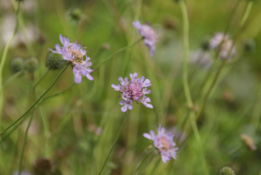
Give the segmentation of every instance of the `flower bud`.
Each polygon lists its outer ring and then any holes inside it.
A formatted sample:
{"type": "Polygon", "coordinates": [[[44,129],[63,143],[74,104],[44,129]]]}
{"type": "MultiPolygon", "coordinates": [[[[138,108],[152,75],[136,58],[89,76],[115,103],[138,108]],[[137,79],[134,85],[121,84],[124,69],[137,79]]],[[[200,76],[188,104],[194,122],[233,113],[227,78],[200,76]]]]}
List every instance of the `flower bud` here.
{"type": "Polygon", "coordinates": [[[69,19],[73,22],[78,23],[84,16],[84,14],[83,14],[81,9],[77,8],[76,8],[69,10],[67,14],[68,14],[69,19]]]}
{"type": "Polygon", "coordinates": [[[25,63],[25,70],[26,70],[30,73],[34,72],[38,67],[38,60],[36,58],[32,57],[32,58],[27,59],[25,63]]]}
{"type": "Polygon", "coordinates": [[[24,63],[23,59],[18,57],[19,58],[14,58],[11,63],[11,69],[13,73],[16,73],[21,71],[21,69],[22,71],[24,67],[24,63]]]}
{"type": "Polygon", "coordinates": [[[229,167],[224,167],[220,170],[219,175],[236,175],[233,169],[229,167]]]}
{"type": "Polygon", "coordinates": [[[243,45],[245,52],[254,52],[256,48],[256,43],[253,39],[249,39],[245,41],[243,45]]]}
{"type": "Polygon", "coordinates": [[[62,55],[51,52],[49,52],[48,56],[47,54],[46,63],[46,67],[52,70],[60,69],[64,67],[67,62],[67,61],[62,58],[62,55]]]}

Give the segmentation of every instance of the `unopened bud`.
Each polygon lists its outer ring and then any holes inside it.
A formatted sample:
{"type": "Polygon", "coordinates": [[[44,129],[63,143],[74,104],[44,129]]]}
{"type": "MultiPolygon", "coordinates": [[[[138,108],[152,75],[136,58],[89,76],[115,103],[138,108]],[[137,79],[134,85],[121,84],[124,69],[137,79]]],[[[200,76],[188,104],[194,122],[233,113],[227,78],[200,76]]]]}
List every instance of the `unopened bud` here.
{"type": "Polygon", "coordinates": [[[256,47],[256,43],[253,39],[249,39],[245,41],[243,46],[245,51],[247,52],[251,52],[255,51],[256,47]]]}
{"type": "Polygon", "coordinates": [[[64,65],[68,62],[62,58],[62,55],[51,52],[49,52],[48,56],[47,54],[46,63],[46,67],[52,70],[60,69],[64,67],[64,65]]]}
{"type": "Polygon", "coordinates": [[[11,69],[13,73],[16,73],[21,71],[22,69],[23,71],[24,66],[24,62],[22,58],[14,58],[11,63],[11,69]]]}
{"type": "Polygon", "coordinates": [[[27,59],[25,63],[25,70],[26,70],[30,73],[34,72],[38,67],[38,60],[36,58],[32,57],[32,58],[27,59]]]}
{"type": "Polygon", "coordinates": [[[219,175],[236,175],[233,169],[229,167],[224,167],[220,170],[219,175]]]}

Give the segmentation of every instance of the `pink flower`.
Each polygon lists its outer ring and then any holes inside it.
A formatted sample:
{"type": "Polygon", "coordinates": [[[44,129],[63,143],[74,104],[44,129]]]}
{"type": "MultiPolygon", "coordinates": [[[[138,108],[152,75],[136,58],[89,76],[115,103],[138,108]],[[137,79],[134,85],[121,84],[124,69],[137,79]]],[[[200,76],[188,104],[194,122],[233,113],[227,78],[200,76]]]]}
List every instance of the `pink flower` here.
{"type": "Polygon", "coordinates": [[[63,56],[63,59],[71,63],[73,66],[74,79],[77,84],[81,83],[82,79],[82,75],[86,77],[90,80],[93,80],[93,78],[90,74],[93,70],[88,67],[92,65],[93,64],[89,61],[91,57],[87,57],[86,52],[86,48],[81,46],[80,44],[77,44],[77,42],[73,43],[70,43],[69,39],[65,37],[63,37],[60,33],[60,40],[63,45],[63,47],[59,47],[61,46],[58,44],[55,45],[56,50],[52,50],[50,49],[52,52],[60,54],[63,56]],[[84,58],[84,57],[86,57],[85,61],[84,58]]]}
{"type": "Polygon", "coordinates": [[[120,105],[123,105],[121,109],[122,112],[126,112],[128,110],[126,109],[132,110],[133,108],[132,103],[133,101],[140,102],[148,108],[152,108],[154,107],[150,104],[147,103],[151,102],[149,97],[146,97],[146,94],[150,94],[152,92],[146,88],[151,86],[150,80],[146,79],[142,76],[141,78],[137,78],[138,74],[136,73],[132,73],[134,74],[130,74],[131,79],[129,80],[127,77],[123,79],[122,77],[119,78],[120,84],[116,85],[112,84],[111,87],[115,89],[114,90],[118,91],[122,93],[121,98],[123,99],[120,101],[120,105]]]}
{"type": "Polygon", "coordinates": [[[219,58],[224,59],[229,59],[235,56],[236,54],[236,48],[237,47],[233,46],[233,42],[230,38],[229,35],[225,35],[222,33],[216,33],[212,38],[210,41],[209,45],[210,49],[213,49],[220,50],[219,57],[219,58]]]}
{"type": "Polygon", "coordinates": [[[148,25],[147,24],[141,25],[140,21],[135,21],[134,20],[133,25],[144,39],[144,45],[148,47],[150,51],[150,55],[153,56],[155,53],[155,45],[157,40],[157,36],[155,31],[148,25]]]}
{"type": "Polygon", "coordinates": [[[151,130],[149,134],[148,133],[144,133],[143,136],[148,139],[152,140],[154,142],[154,146],[158,149],[161,155],[162,161],[165,163],[170,160],[172,159],[170,158],[176,159],[176,156],[178,148],[177,148],[175,143],[173,140],[174,135],[172,133],[168,132],[165,131],[167,130],[159,125],[158,129],[158,133],[159,134],[155,135],[154,131],[151,130]]]}

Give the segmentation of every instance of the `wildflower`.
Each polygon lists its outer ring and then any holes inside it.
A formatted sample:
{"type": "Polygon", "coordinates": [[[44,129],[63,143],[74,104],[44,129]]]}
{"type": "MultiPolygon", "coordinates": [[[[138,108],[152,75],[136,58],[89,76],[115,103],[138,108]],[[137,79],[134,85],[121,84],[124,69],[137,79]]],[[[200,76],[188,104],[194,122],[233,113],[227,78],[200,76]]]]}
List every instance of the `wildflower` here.
{"type": "Polygon", "coordinates": [[[127,77],[123,79],[124,78],[120,77],[119,80],[121,84],[116,85],[112,84],[111,87],[115,89],[114,90],[118,91],[122,93],[121,98],[122,96],[122,100],[120,101],[120,105],[123,105],[121,109],[122,112],[126,112],[128,110],[126,109],[132,110],[133,108],[132,103],[133,101],[140,102],[148,108],[152,108],[154,107],[150,104],[147,103],[151,102],[151,101],[149,97],[146,97],[146,94],[150,94],[152,92],[146,88],[151,86],[151,84],[150,80],[146,79],[142,76],[141,78],[137,78],[138,74],[136,73],[132,73],[134,74],[130,74],[131,79],[129,80],[127,77]]]}
{"type": "Polygon", "coordinates": [[[77,84],[81,83],[82,79],[82,75],[87,77],[89,80],[93,80],[93,78],[90,74],[93,70],[88,67],[92,65],[93,64],[89,61],[91,57],[87,57],[85,47],[83,47],[79,44],[76,43],[78,42],[72,43],[70,43],[69,39],[65,37],[63,37],[60,33],[60,40],[63,45],[63,47],[60,47],[57,43],[55,47],[56,49],[55,51],[50,49],[53,53],[57,53],[62,55],[64,60],[65,60],[71,63],[73,67],[74,79],[77,84]],[[86,59],[84,61],[84,57],[85,55],[86,59]]]}
{"type": "Polygon", "coordinates": [[[154,142],[154,146],[158,149],[161,154],[162,161],[165,163],[169,160],[171,160],[171,158],[176,159],[176,155],[178,148],[177,148],[175,143],[173,140],[174,135],[170,132],[166,132],[166,129],[160,125],[159,125],[158,129],[158,133],[159,134],[155,135],[154,131],[151,130],[149,134],[148,133],[144,133],[143,136],[148,139],[152,140],[154,142]]]}
{"type": "Polygon", "coordinates": [[[236,54],[236,47],[235,47],[233,42],[228,35],[224,35],[223,33],[218,33],[214,35],[214,36],[210,41],[209,45],[210,49],[213,49],[220,50],[219,56],[221,59],[225,59],[227,58],[229,59],[235,56],[236,54]]]}
{"type": "Polygon", "coordinates": [[[155,46],[157,38],[156,32],[148,25],[147,24],[141,25],[140,21],[135,21],[134,20],[133,25],[144,39],[144,45],[148,47],[150,51],[150,55],[153,56],[155,53],[155,46]]]}
{"type": "Polygon", "coordinates": [[[201,67],[206,68],[204,69],[209,69],[213,63],[213,61],[210,53],[202,49],[198,49],[200,50],[195,51],[195,54],[194,52],[191,58],[191,63],[194,63],[200,66],[201,67]]]}

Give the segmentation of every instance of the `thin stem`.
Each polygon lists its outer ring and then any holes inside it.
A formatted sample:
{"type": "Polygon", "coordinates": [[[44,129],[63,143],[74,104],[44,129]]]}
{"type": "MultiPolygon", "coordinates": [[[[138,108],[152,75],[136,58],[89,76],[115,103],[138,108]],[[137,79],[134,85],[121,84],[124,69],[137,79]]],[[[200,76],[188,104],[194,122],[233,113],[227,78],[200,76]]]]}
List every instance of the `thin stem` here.
{"type": "Polygon", "coordinates": [[[120,49],[111,55],[107,57],[101,61],[99,61],[101,62],[97,64],[94,68],[95,70],[97,68],[106,62],[114,56],[125,50],[130,47],[132,47],[143,39],[144,38],[141,38],[132,43],[120,49]]]}
{"type": "Polygon", "coordinates": [[[18,173],[18,175],[21,175],[22,169],[23,158],[26,145],[28,133],[32,120],[33,116],[32,112],[30,118],[30,119],[27,126],[25,133],[23,145],[21,154],[20,159],[18,173]]]}
{"type": "Polygon", "coordinates": [[[147,156],[150,155],[154,150],[155,152],[155,148],[153,147],[146,149],[141,156],[141,157],[136,167],[135,172],[134,174],[138,174],[138,172],[140,168],[140,167],[147,156]]]}
{"type": "Polygon", "coordinates": [[[183,1],[185,0],[182,0],[179,2],[182,13],[183,19],[183,43],[184,51],[183,68],[183,72],[182,76],[183,80],[183,86],[186,99],[188,107],[193,107],[193,104],[189,88],[188,79],[188,66],[189,48],[189,27],[188,16],[185,2],[183,1]]]}
{"type": "Polygon", "coordinates": [[[108,154],[104,163],[99,173],[99,175],[101,175],[103,170],[104,170],[105,167],[109,159],[111,153],[119,137],[122,132],[123,127],[125,123],[126,117],[127,112],[125,112],[123,118],[119,129],[115,139],[108,154]]]}
{"type": "Polygon", "coordinates": [[[36,88],[45,77],[48,73],[49,71],[49,69],[46,70],[46,71],[41,77],[35,84],[33,87],[33,96],[35,96],[35,90],[36,88]]]}
{"type": "Polygon", "coordinates": [[[204,174],[208,175],[209,173],[207,166],[203,149],[199,133],[196,122],[196,120],[193,108],[193,103],[190,92],[189,88],[188,79],[188,67],[189,47],[189,23],[187,9],[184,0],[180,0],[179,3],[182,13],[183,19],[183,36],[184,52],[183,71],[183,86],[186,99],[187,103],[187,105],[190,109],[189,113],[189,117],[191,122],[192,128],[196,138],[198,144],[198,148],[200,151],[202,161],[203,171],[204,169],[204,174]]]}
{"type": "Polygon", "coordinates": [[[11,37],[7,43],[4,49],[3,55],[1,60],[0,69],[0,130],[2,127],[2,114],[3,98],[4,94],[3,89],[3,71],[6,60],[10,45],[14,37],[17,32],[19,24],[18,20],[18,16],[20,9],[20,1],[18,1],[18,6],[16,12],[16,16],[17,20],[16,21],[16,25],[13,33],[11,37]]]}
{"type": "Polygon", "coordinates": [[[1,135],[7,131],[13,126],[16,124],[18,124],[18,126],[22,123],[20,121],[30,113],[34,108],[41,100],[52,88],[56,83],[61,76],[68,66],[70,64],[66,65],[58,75],[56,78],[47,90],[37,99],[27,111],[14,122],[11,124],[6,128],[0,132],[0,136],[1,135]],[[19,121],[20,123],[18,123],[19,121]]]}
{"type": "Polygon", "coordinates": [[[241,31],[249,15],[252,8],[253,2],[249,0],[247,6],[245,10],[239,26],[239,29],[234,40],[230,49],[229,50],[227,58],[223,61],[214,77],[213,81],[212,81],[210,86],[206,93],[205,97],[204,97],[202,105],[197,116],[198,119],[202,113],[204,109],[209,96],[214,88],[215,85],[220,75],[228,60],[232,52],[234,46],[236,42],[239,37],[241,31]]]}
{"type": "Polygon", "coordinates": [[[10,82],[11,82],[18,77],[24,73],[24,71],[20,71],[14,74],[4,82],[3,86],[7,86],[5,85],[9,83],[10,82]]]}

